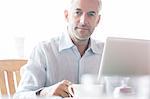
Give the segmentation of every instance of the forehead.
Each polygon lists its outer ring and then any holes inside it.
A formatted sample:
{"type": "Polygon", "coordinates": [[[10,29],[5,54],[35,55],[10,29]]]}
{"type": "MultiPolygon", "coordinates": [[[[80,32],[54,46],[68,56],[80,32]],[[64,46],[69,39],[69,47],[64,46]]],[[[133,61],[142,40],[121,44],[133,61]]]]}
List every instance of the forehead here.
{"type": "Polygon", "coordinates": [[[98,12],[98,10],[99,4],[97,3],[99,3],[98,0],[72,0],[71,5],[71,9],[75,10],[76,9],[80,9],[84,11],[88,11],[86,12],[90,11],[93,11],[98,12]]]}

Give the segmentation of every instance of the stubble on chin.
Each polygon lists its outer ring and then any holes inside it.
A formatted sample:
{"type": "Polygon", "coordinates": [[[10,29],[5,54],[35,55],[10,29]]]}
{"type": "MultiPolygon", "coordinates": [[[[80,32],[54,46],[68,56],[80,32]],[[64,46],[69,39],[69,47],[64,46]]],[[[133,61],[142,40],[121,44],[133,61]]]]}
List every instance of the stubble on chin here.
{"type": "Polygon", "coordinates": [[[82,38],[78,36],[74,33],[73,35],[72,33],[72,40],[75,45],[86,45],[88,43],[89,39],[90,38],[82,38]]]}
{"type": "MultiPolygon", "coordinates": [[[[78,27],[74,27],[74,29],[73,27],[71,31],[69,31],[69,34],[74,44],[83,44],[87,42],[89,40],[90,36],[85,37],[83,36],[82,38],[82,36],[78,30],[78,27]]],[[[90,32],[90,31],[89,30],[89,32],[90,32]]]]}

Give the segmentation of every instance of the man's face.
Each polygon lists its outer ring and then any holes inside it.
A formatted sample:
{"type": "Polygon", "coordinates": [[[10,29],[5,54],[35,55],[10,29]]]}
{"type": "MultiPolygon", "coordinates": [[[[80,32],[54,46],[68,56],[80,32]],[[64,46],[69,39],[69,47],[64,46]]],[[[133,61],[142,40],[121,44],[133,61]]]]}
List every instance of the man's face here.
{"type": "Polygon", "coordinates": [[[68,29],[70,34],[73,39],[84,40],[90,39],[89,38],[93,32],[95,28],[99,22],[100,18],[100,15],[98,14],[99,10],[98,5],[99,7],[98,2],[98,0],[73,0],[72,4],[70,8],[71,9],[66,12],[66,17],[68,24],[68,29]]]}

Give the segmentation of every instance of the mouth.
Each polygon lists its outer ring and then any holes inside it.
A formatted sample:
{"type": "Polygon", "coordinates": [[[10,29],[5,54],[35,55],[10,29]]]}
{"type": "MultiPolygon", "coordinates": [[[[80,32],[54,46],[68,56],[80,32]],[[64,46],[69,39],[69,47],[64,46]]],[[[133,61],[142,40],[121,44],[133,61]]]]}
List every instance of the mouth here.
{"type": "Polygon", "coordinates": [[[86,30],[90,30],[88,28],[80,27],[76,27],[76,29],[86,30]]]}

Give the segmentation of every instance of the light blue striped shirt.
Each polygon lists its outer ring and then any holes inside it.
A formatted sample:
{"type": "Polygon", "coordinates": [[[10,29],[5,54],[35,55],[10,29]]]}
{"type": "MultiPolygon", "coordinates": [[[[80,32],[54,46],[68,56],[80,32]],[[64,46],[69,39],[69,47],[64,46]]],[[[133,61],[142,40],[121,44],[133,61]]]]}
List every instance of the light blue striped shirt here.
{"type": "Polygon", "coordinates": [[[82,57],[81,57],[79,52],[77,48],[72,42],[68,34],[67,33],[63,33],[60,37],[57,37],[50,40],[39,43],[33,50],[28,62],[21,70],[21,76],[22,78],[18,87],[16,95],[22,95],[22,97],[27,95],[31,96],[35,96],[35,91],[39,90],[41,88],[50,86],[59,82],[60,81],[64,80],[68,80],[74,83],[78,84],[80,81],[82,75],[85,74],[98,74],[101,58],[104,44],[101,42],[95,41],[97,40],[90,39],[90,45],[82,57]]]}

